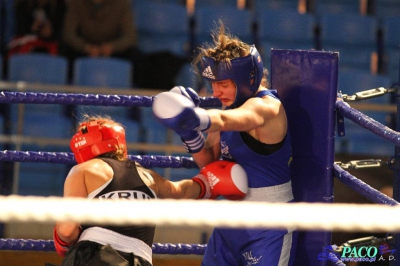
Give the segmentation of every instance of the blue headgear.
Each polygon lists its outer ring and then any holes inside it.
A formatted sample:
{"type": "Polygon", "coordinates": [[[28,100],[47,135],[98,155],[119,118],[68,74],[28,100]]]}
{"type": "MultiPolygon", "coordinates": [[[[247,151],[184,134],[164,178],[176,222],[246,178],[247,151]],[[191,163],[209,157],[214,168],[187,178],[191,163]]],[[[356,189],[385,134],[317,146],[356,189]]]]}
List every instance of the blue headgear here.
{"type": "Polygon", "coordinates": [[[211,82],[229,79],[233,80],[236,86],[236,95],[234,103],[228,107],[235,108],[241,106],[246,100],[254,96],[260,85],[263,74],[263,63],[260,55],[255,46],[253,44],[250,49],[250,53],[248,56],[235,58],[230,60],[231,66],[230,68],[225,62],[218,62],[214,59],[206,56],[202,58],[202,76],[211,82]]]}

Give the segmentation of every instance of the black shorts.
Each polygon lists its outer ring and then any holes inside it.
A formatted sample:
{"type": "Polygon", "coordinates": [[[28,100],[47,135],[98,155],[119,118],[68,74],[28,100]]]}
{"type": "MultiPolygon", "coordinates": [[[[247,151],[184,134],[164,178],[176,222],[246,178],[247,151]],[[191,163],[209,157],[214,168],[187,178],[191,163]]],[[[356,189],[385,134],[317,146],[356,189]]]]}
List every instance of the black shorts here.
{"type": "Polygon", "coordinates": [[[141,257],[137,256],[132,253],[127,253],[115,250],[111,246],[107,245],[102,245],[98,243],[90,241],[81,241],[72,246],[71,246],[61,264],[61,266],[129,266],[152,266],[151,263],[141,257]]]}

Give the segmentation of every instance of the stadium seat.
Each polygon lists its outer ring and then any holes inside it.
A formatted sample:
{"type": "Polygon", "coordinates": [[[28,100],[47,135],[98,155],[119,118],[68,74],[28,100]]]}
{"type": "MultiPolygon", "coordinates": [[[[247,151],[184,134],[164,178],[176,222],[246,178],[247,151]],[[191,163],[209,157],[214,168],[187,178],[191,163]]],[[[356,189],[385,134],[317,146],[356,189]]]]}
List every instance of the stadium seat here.
{"type": "MultiPolygon", "coordinates": [[[[336,152],[341,153],[346,153],[363,155],[390,156],[394,151],[394,145],[382,139],[352,121],[345,119],[345,128],[346,136],[337,138],[335,143],[336,147],[336,152]]],[[[355,93],[380,87],[389,88],[391,85],[391,81],[388,76],[374,75],[367,71],[359,70],[343,70],[339,72],[338,86],[338,90],[344,94],[351,95],[355,94],[355,93]]],[[[368,116],[386,126],[392,126],[392,117],[390,113],[382,111],[363,110],[362,113],[368,116]]],[[[390,103],[390,94],[385,94],[382,96],[364,100],[361,103],[379,104],[386,105],[390,103]]]]}
{"type": "Polygon", "coordinates": [[[195,2],[195,8],[200,8],[205,6],[214,7],[228,7],[226,6],[233,7],[237,7],[237,0],[198,0],[196,1],[195,2]]]}
{"type": "Polygon", "coordinates": [[[254,0],[254,11],[259,15],[260,15],[264,12],[270,10],[288,10],[297,11],[299,6],[299,0],[254,0]]]}
{"type": "Polygon", "coordinates": [[[374,16],[378,18],[382,18],[394,16],[400,16],[400,1],[396,0],[376,0],[371,2],[373,5],[374,12],[374,16]]]}
{"type": "Polygon", "coordinates": [[[65,85],[67,81],[67,59],[61,56],[57,56],[41,53],[30,53],[28,54],[15,54],[10,57],[8,64],[9,69],[8,78],[10,82],[23,81],[35,83],[40,83],[60,85],[65,85]]]}
{"type": "Polygon", "coordinates": [[[63,196],[63,188],[65,180],[71,165],[58,164],[52,163],[43,163],[25,162],[20,164],[20,173],[18,193],[19,195],[23,195],[30,196],[28,195],[43,196],[63,196]]]}
{"type": "Polygon", "coordinates": [[[16,30],[15,9],[15,1],[13,0],[3,0],[1,1],[2,7],[2,13],[0,19],[1,26],[0,30],[1,36],[1,40],[0,38],[1,44],[5,47],[15,34],[16,30]]]}
{"type": "Polygon", "coordinates": [[[3,57],[4,56],[0,55],[0,80],[3,80],[3,57]]]}
{"type": "Polygon", "coordinates": [[[260,47],[265,67],[269,68],[270,48],[281,49],[299,49],[303,50],[316,49],[315,27],[315,20],[313,15],[307,13],[305,14],[301,14],[295,10],[268,10],[259,14],[257,19],[258,31],[257,30],[260,47]]]}
{"type": "Polygon", "coordinates": [[[390,76],[393,82],[398,82],[400,79],[399,73],[400,67],[400,27],[399,29],[400,21],[400,16],[393,16],[391,17],[386,17],[382,18],[381,22],[381,26],[383,37],[383,42],[382,42],[384,54],[384,63],[385,73],[390,76]]]}
{"type": "Polygon", "coordinates": [[[192,67],[191,63],[185,63],[181,68],[178,74],[175,79],[175,84],[179,86],[190,87],[197,91],[199,90],[200,82],[199,84],[198,79],[192,67]]]}
{"type": "Polygon", "coordinates": [[[101,57],[103,58],[81,57],[83,58],[78,58],[74,61],[74,65],[73,82],[75,85],[86,86],[104,87],[125,88],[130,88],[132,84],[132,65],[129,61],[121,59],[113,58],[109,58],[101,57]]]}
{"type": "MultiPolygon", "coordinates": [[[[66,85],[67,79],[67,59],[63,57],[46,54],[39,54],[32,53],[30,54],[15,54],[10,56],[8,64],[9,70],[8,77],[9,81],[14,82],[22,81],[32,83],[58,85],[66,85]]],[[[54,104],[23,104],[24,112],[23,131],[18,132],[28,136],[37,137],[60,138],[69,137],[72,120],[66,116],[64,105],[54,104]]],[[[16,103],[11,105],[11,117],[14,122],[12,126],[12,133],[17,134],[18,106],[16,103]]],[[[32,91],[28,87],[27,91],[32,91]]]]}
{"type": "Polygon", "coordinates": [[[136,26],[138,34],[138,47],[143,51],[147,53],[151,53],[163,51],[169,51],[180,56],[185,56],[189,53],[190,39],[189,17],[185,6],[177,3],[175,4],[168,2],[157,2],[147,1],[145,2],[140,2],[134,6],[136,26]]]}
{"type": "MultiPolygon", "coordinates": [[[[12,121],[16,122],[18,117],[18,108],[24,108],[22,130],[21,132],[17,127],[17,123],[13,123],[12,133],[21,133],[26,137],[33,137],[32,142],[21,145],[20,149],[26,151],[46,151],[51,152],[56,151],[69,152],[68,140],[71,136],[72,119],[65,114],[65,106],[58,104],[11,104],[11,111],[12,121]],[[44,145],[34,139],[34,137],[40,138],[57,139],[65,139],[64,144],[50,144],[44,145]]],[[[15,54],[10,57],[9,64],[9,81],[16,82],[20,81],[50,85],[66,85],[67,77],[67,60],[63,57],[44,54],[15,54]]],[[[19,170],[19,183],[18,192],[22,195],[62,196],[63,185],[69,166],[61,164],[41,163],[20,163],[18,168],[19,170]]]]}
{"type": "MultiPolygon", "coordinates": [[[[87,57],[76,59],[74,68],[73,83],[74,85],[96,87],[126,89],[127,91],[131,89],[132,81],[132,65],[129,61],[113,58],[91,58],[87,57]]],[[[139,142],[140,122],[131,118],[131,117],[135,115],[130,112],[139,112],[139,108],[111,106],[87,106],[81,105],[77,107],[76,113],[79,120],[84,115],[96,115],[109,116],[116,121],[121,123],[126,127],[127,133],[127,142],[139,142]]]]}
{"type": "Polygon", "coordinates": [[[320,38],[320,43],[323,50],[339,52],[341,68],[358,68],[372,71],[378,67],[370,64],[377,63],[371,58],[375,55],[377,58],[378,46],[378,40],[377,36],[378,32],[378,22],[376,18],[369,16],[364,16],[360,14],[335,14],[322,14],[319,16],[320,38]]]}
{"type": "Polygon", "coordinates": [[[315,14],[338,13],[345,13],[358,14],[362,13],[361,8],[361,1],[359,0],[337,0],[333,1],[329,0],[317,0],[313,3],[315,3],[315,14]]]}
{"type": "Polygon", "coordinates": [[[211,31],[218,27],[218,21],[221,20],[224,24],[227,30],[232,34],[238,37],[243,41],[249,43],[254,43],[253,22],[253,17],[251,11],[244,9],[239,9],[235,7],[231,7],[227,6],[223,7],[217,7],[203,6],[196,9],[194,15],[194,37],[196,45],[200,45],[206,42],[210,43],[212,42],[211,31]]]}

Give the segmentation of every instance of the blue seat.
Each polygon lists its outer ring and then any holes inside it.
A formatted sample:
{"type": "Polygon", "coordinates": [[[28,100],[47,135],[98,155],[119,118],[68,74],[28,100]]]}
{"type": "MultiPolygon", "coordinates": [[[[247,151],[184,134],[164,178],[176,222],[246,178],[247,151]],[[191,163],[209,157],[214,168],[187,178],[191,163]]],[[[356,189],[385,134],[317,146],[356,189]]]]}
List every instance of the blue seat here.
{"type": "Polygon", "coordinates": [[[194,15],[194,24],[195,22],[194,33],[195,42],[198,46],[205,42],[212,43],[211,31],[217,28],[220,18],[228,31],[243,41],[251,44],[255,42],[253,31],[253,17],[251,12],[246,9],[239,9],[235,7],[231,7],[227,6],[223,7],[217,7],[203,6],[196,9],[194,15]]]}
{"type": "Polygon", "coordinates": [[[399,82],[400,80],[400,46],[399,48],[393,49],[386,49],[385,52],[385,63],[386,70],[385,68],[385,73],[391,78],[392,82],[399,82]]]}
{"type": "Polygon", "coordinates": [[[1,54],[0,57],[0,80],[3,80],[3,58],[1,54]]]}
{"type": "Polygon", "coordinates": [[[71,166],[61,164],[45,163],[39,163],[25,162],[20,164],[20,175],[18,193],[20,195],[51,196],[63,196],[63,188],[65,179],[71,166]]]}
{"type": "MultiPolygon", "coordinates": [[[[67,79],[67,60],[63,57],[46,54],[15,54],[10,57],[9,62],[9,81],[15,82],[20,81],[50,85],[66,85],[67,79]]],[[[23,130],[20,133],[27,137],[35,137],[53,139],[71,138],[72,119],[65,114],[65,106],[53,104],[25,104],[20,106],[24,108],[23,130]]],[[[62,196],[63,185],[69,166],[61,164],[39,163],[21,163],[19,171],[19,194],[23,195],[62,196]]],[[[30,151],[69,151],[68,140],[65,140],[65,145],[56,143],[52,144],[43,145],[37,141],[30,143],[26,143],[21,146],[21,150],[30,151]]],[[[16,122],[18,115],[18,104],[11,104],[11,113],[12,121],[16,122]]],[[[17,124],[13,123],[12,133],[17,133],[17,124]]]]}
{"type": "Polygon", "coordinates": [[[168,143],[168,141],[167,128],[157,121],[155,118],[151,108],[147,107],[141,109],[141,122],[145,131],[144,130],[145,140],[148,143],[153,143],[164,144],[168,143]]]}
{"type": "Polygon", "coordinates": [[[373,55],[377,56],[378,46],[378,41],[377,37],[378,29],[378,22],[376,18],[369,16],[364,16],[360,14],[345,14],[321,14],[319,18],[320,34],[320,43],[323,50],[339,52],[341,68],[359,68],[369,70],[377,69],[377,65],[371,66],[375,61],[372,60],[373,55]]]}
{"type": "Polygon", "coordinates": [[[333,1],[329,0],[316,0],[315,3],[315,12],[316,14],[337,13],[345,13],[358,14],[362,13],[361,6],[361,1],[359,0],[337,0],[333,1]]]}
{"type": "Polygon", "coordinates": [[[15,1],[13,0],[3,0],[2,3],[3,7],[5,11],[2,15],[2,17],[0,23],[2,23],[2,28],[1,26],[0,31],[2,34],[2,39],[0,40],[4,46],[8,44],[15,35],[16,30],[15,13],[15,1]],[[3,20],[3,16],[4,14],[4,18],[3,20]]]}
{"type": "MultiPolygon", "coordinates": [[[[349,120],[345,120],[345,125],[346,137],[337,137],[335,144],[337,153],[347,153],[363,155],[390,156],[394,151],[394,146],[389,142],[382,139],[371,132],[363,128],[357,124],[349,120]]],[[[343,94],[352,95],[358,92],[380,87],[389,88],[391,85],[391,81],[390,77],[381,75],[374,75],[367,71],[343,70],[339,72],[338,84],[338,88],[343,94]]],[[[379,111],[366,111],[362,110],[361,112],[384,125],[389,126],[392,124],[392,117],[390,113],[379,111]]],[[[361,101],[362,103],[381,104],[385,105],[390,103],[390,94],[385,94],[385,95],[361,101]]]]}
{"type": "Polygon", "coordinates": [[[370,156],[373,158],[377,156],[382,157],[389,157],[393,156],[395,150],[394,145],[362,127],[356,124],[351,121],[346,122],[346,136],[338,138],[336,138],[335,145],[335,150],[337,154],[348,154],[366,156],[370,156]]]}
{"type": "Polygon", "coordinates": [[[260,15],[264,12],[268,10],[288,10],[297,11],[299,7],[299,0],[254,0],[254,9],[257,14],[260,15]]]}
{"type": "Polygon", "coordinates": [[[102,58],[82,57],[75,60],[74,64],[73,83],[76,85],[85,86],[106,87],[123,88],[127,88],[131,87],[132,83],[132,66],[131,62],[123,59],[111,58],[102,58]]]}
{"type": "MultiPolygon", "coordinates": [[[[132,83],[132,65],[129,61],[113,58],[80,58],[75,61],[73,80],[74,85],[95,87],[116,88],[130,90],[132,83]]],[[[130,118],[134,116],[131,112],[138,112],[138,109],[130,107],[106,106],[89,106],[79,105],[76,110],[76,114],[79,120],[85,115],[94,115],[109,116],[116,121],[124,125],[127,132],[126,138],[128,142],[139,142],[140,138],[139,134],[140,130],[140,124],[138,121],[130,118]]]]}
{"type": "Polygon", "coordinates": [[[376,1],[372,1],[374,10],[375,10],[374,15],[379,18],[382,18],[394,16],[400,16],[400,2],[397,0],[374,0],[376,1]]]}
{"type": "Polygon", "coordinates": [[[168,2],[163,3],[159,2],[146,1],[137,3],[134,8],[136,26],[138,34],[138,47],[143,51],[149,53],[164,51],[169,51],[176,55],[185,56],[189,51],[190,38],[189,25],[189,17],[185,6],[168,2]]]}
{"type": "MultiPolygon", "coordinates": [[[[391,80],[389,76],[383,75],[374,75],[368,71],[362,70],[340,70],[338,80],[338,90],[345,94],[351,95],[355,93],[371,89],[380,87],[389,88],[391,85],[391,80]]],[[[390,104],[390,94],[385,94],[382,96],[373,98],[362,101],[368,103],[385,104],[390,104]]]]}
{"type": "Polygon", "coordinates": [[[308,13],[302,14],[295,10],[284,10],[279,9],[275,10],[268,10],[261,13],[260,14],[257,19],[258,31],[258,39],[259,39],[262,56],[265,64],[269,64],[270,52],[271,48],[280,49],[296,49],[307,50],[316,48],[315,26],[315,20],[314,16],[308,13]]]}
{"type": "Polygon", "coordinates": [[[398,82],[400,78],[399,76],[400,68],[400,63],[399,65],[400,57],[400,33],[399,29],[400,21],[400,16],[394,16],[392,17],[386,17],[382,18],[381,22],[381,26],[383,37],[384,64],[386,73],[390,76],[393,82],[398,82]]]}
{"type": "Polygon", "coordinates": [[[199,83],[197,75],[196,75],[192,66],[191,63],[187,63],[182,66],[175,79],[175,84],[178,86],[190,87],[197,91],[199,90],[200,83],[199,83]]]}
{"type": "Polygon", "coordinates": [[[9,81],[23,81],[35,83],[43,83],[50,84],[65,85],[67,81],[67,59],[63,57],[48,54],[40,53],[31,53],[29,54],[15,54],[10,56],[8,64],[9,71],[8,76],[9,81]]]}
{"type": "Polygon", "coordinates": [[[236,7],[237,5],[237,1],[233,0],[197,0],[199,1],[195,1],[195,8],[198,8],[206,6],[219,7],[228,7],[226,6],[232,7],[236,7]]]}
{"type": "MultiPolygon", "coordinates": [[[[61,85],[66,85],[67,79],[67,59],[63,57],[46,54],[33,54],[15,54],[10,56],[8,64],[9,70],[8,77],[11,82],[23,81],[31,83],[35,83],[61,85]]],[[[69,136],[72,120],[66,116],[65,110],[65,106],[54,104],[24,104],[24,127],[23,131],[18,133],[29,136],[56,138],[63,138],[69,136]]],[[[17,134],[18,104],[11,104],[11,118],[14,122],[12,128],[12,133],[17,134]]]]}

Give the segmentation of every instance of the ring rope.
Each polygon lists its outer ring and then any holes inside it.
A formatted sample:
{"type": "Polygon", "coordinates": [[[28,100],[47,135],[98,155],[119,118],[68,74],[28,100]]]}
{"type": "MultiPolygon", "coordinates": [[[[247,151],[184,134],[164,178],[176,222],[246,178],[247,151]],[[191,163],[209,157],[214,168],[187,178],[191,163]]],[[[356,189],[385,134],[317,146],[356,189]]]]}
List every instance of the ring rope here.
{"type": "Polygon", "coordinates": [[[151,224],[158,226],[176,225],[217,227],[216,226],[235,228],[296,228],[300,230],[313,230],[330,231],[334,230],[349,231],[400,232],[400,206],[390,206],[378,204],[345,204],[337,203],[333,204],[319,203],[276,203],[220,200],[215,201],[201,200],[182,200],[162,199],[150,201],[102,200],[93,199],[53,197],[13,196],[0,196],[0,222],[18,221],[23,222],[40,222],[51,223],[59,221],[73,221],[81,223],[90,223],[116,225],[151,224]],[[133,209],[136,211],[121,213],[120,209],[133,209]],[[381,217],[392,217],[385,220],[381,217]],[[369,219],[361,219],[367,215],[369,219]],[[238,215],[239,212],[246,215],[238,215]]]}
{"type": "MultiPolygon", "coordinates": [[[[249,227],[279,227],[277,228],[295,226],[299,229],[310,230],[320,229],[321,230],[335,230],[350,231],[354,229],[365,231],[370,231],[368,230],[387,232],[388,230],[393,231],[400,231],[399,225],[383,223],[380,219],[377,224],[376,221],[372,221],[366,224],[364,220],[361,224],[356,224],[361,221],[351,221],[347,222],[347,219],[343,220],[343,217],[353,216],[351,217],[362,217],[362,214],[357,214],[356,210],[363,209],[364,213],[374,213],[374,217],[385,217],[379,212],[387,211],[391,214],[383,214],[384,215],[390,215],[394,220],[398,220],[399,212],[397,207],[390,207],[390,209],[380,207],[377,209],[375,205],[370,205],[354,206],[356,204],[348,204],[344,205],[340,204],[327,205],[319,206],[321,204],[292,203],[294,204],[286,204],[278,207],[278,213],[273,212],[277,210],[272,209],[268,211],[269,205],[265,206],[266,212],[272,216],[279,217],[283,208],[288,206],[295,207],[295,209],[286,211],[284,212],[294,214],[293,210],[298,210],[300,206],[304,206],[306,210],[299,212],[296,211],[297,214],[306,213],[310,211],[310,207],[320,207],[320,211],[316,213],[321,212],[328,207],[328,209],[340,207],[340,210],[333,211],[329,210],[332,213],[340,213],[346,216],[341,215],[340,224],[327,224],[326,222],[319,224],[320,221],[311,221],[312,226],[303,224],[305,217],[300,216],[300,222],[296,221],[289,221],[281,218],[278,220],[283,220],[283,224],[278,221],[269,221],[266,216],[260,220],[255,219],[256,217],[251,218],[251,222],[256,224],[249,227]],[[375,208],[376,210],[371,211],[360,207],[375,208]],[[346,209],[349,207],[353,207],[353,209],[350,213],[346,209]],[[343,222],[344,222],[345,227],[343,228],[343,222]]],[[[9,99],[11,103],[52,103],[73,104],[71,103],[80,104],[96,105],[119,106],[135,106],[133,105],[149,107],[154,97],[147,98],[143,100],[142,97],[133,96],[103,95],[90,95],[56,94],[42,93],[44,94],[32,93],[24,93],[27,99],[22,100],[20,93],[16,93],[20,95],[7,95],[5,98],[9,99]]],[[[400,140],[398,133],[369,118],[356,110],[353,109],[345,104],[337,103],[337,108],[343,116],[362,126],[380,136],[390,141],[399,146],[398,144],[400,140]]],[[[340,180],[350,180],[349,184],[354,189],[355,184],[362,185],[356,187],[366,187],[372,189],[367,185],[363,184],[354,180],[352,176],[338,166],[334,166],[334,170],[340,180]]],[[[391,200],[387,197],[389,200],[376,193],[372,190],[368,196],[378,200],[374,202],[389,204],[390,205],[398,205],[398,201],[391,200]]],[[[247,222],[241,221],[237,224],[233,225],[229,222],[238,222],[230,218],[226,222],[222,217],[217,220],[217,225],[231,227],[236,227],[249,226],[247,222]]],[[[183,223],[189,225],[198,226],[196,221],[187,221],[183,220],[183,223]]],[[[65,219],[70,220],[70,219],[74,220],[74,215],[67,212],[65,219]]],[[[203,221],[198,217],[197,219],[200,224],[209,224],[210,220],[203,221]]],[[[2,92],[0,96],[0,102],[6,102],[2,96],[8,93],[2,92]]],[[[0,219],[8,219],[11,217],[0,215],[0,219]]],[[[33,219],[28,213],[29,219],[25,220],[22,217],[22,221],[29,221],[33,219]]],[[[330,221],[337,222],[326,213],[324,212],[328,217],[330,221]]],[[[225,213],[224,208],[214,213],[225,213]]],[[[202,206],[201,208],[194,208],[197,210],[205,210],[202,206]]],[[[176,220],[181,220],[183,219],[178,219],[173,215],[169,214],[176,220]]],[[[99,222],[98,218],[95,218],[93,222],[99,222]]],[[[152,219],[147,221],[147,223],[155,221],[152,219]]],[[[139,157],[133,159],[140,160],[141,156],[138,156],[139,157]]],[[[10,215],[15,219],[20,219],[15,216],[10,215]]],[[[68,158],[71,154],[68,154],[64,157],[68,158]]],[[[83,208],[87,210],[92,210],[92,208],[83,208]]],[[[163,158],[156,158],[156,160],[165,159],[163,158]]],[[[251,206],[246,206],[246,208],[251,209],[251,206]]],[[[164,161],[171,163],[168,159],[164,161]]],[[[234,210],[237,212],[237,205],[234,210]]],[[[31,152],[27,152],[29,157],[31,152]]],[[[21,155],[17,153],[17,158],[21,155]]],[[[207,215],[202,215],[202,217],[207,217],[207,215]]],[[[136,219],[135,223],[141,219],[136,219]]],[[[170,221],[171,225],[175,222],[170,221]]],[[[162,222],[164,225],[169,223],[162,222]]],[[[270,205],[276,207],[276,204],[270,205]]],[[[39,222],[42,219],[38,217],[39,222]]],[[[46,201],[47,198],[41,199],[46,201]]],[[[160,209],[153,211],[156,212],[160,210],[160,209]]],[[[38,199],[41,197],[33,197],[38,199]]],[[[159,203],[164,201],[156,201],[159,203]]],[[[102,202],[102,210],[103,206],[104,202],[102,202]]],[[[147,206],[145,209],[149,211],[147,206]]],[[[209,206],[205,209],[209,210],[209,206]]],[[[112,218],[116,218],[114,214],[112,218]]],[[[110,221],[106,221],[106,223],[110,223],[110,221]]],[[[127,221],[123,221],[124,225],[127,221]]],[[[74,163],[73,158],[71,163],[74,163]]],[[[167,209],[171,210],[169,206],[167,209]]],[[[251,211],[248,213],[255,213],[251,211]]],[[[60,219],[58,218],[54,217],[54,219],[60,219]]],[[[30,198],[29,201],[33,201],[30,198]]],[[[202,204],[207,202],[201,202],[202,204]]]]}
{"type": "MultiPolygon", "coordinates": [[[[0,161],[25,162],[39,162],[52,163],[75,164],[76,162],[72,153],[64,152],[52,152],[18,151],[7,151],[0,151],[0,161]]],[[[338,165],[334,165],[335,176],[343,183],[357,192],[374,202],[390,205],[398,205],[398,202],[366,184],[350,174],[338,165]]],[[[191,157],[167,156],[139,156],[129,155],[128,157],[132,160],[136,161],[147,168],[159,167],[162,168],[197,168],[196,164],[191,157]]]]}
{"type": "Polygon", "coordinates": [[[400,132],[395,131],[371,118],[357,110],[351,107],[346,103],[342,101],[336,101],[336,107],[340,114],[341,114],[348,119],[358,124],[364,128],[372,132],[378,136],[396,145],[396,146],[400,146],[400,132]]]}
{"type": "Polygon", "coordinates": [[[334,172],[336,177],[343,183],[354,191],[360,194],[370,200],[374,202],[393,206],[395,205],[399,205],[400,203],[388,196],[379,191],[353,176],[348,172],[343,169],[338,165],[334,165],[334,172]]]}
{"type": "MultiPolygon", "coordinates": [[[[69,105],[67,104],[85,105],[108,106],[123,106],[128,107],[132,106],[145,107],[151,107],[155,96],[120,95],[89,94],[56,93],[23,92],[16,92],[2,91],[0,94],[0,103],[23,103],[40,104],[62,104],[69,105]]],[[[217,98],[211,97],[200,97],[200,107],[212,107],[221,106],[221,104],[217,98]]]]}
{"type": "MultiPolygon", "coordinates": [[[[54,242],[53,240],[44,240],[22,239],[0,239],[0,250],[26,251],[30,250],[33,251],[55,251],[54,242]]],[[[152,248],[153,254],[167,254],[176,255],[180,254],[185,255],[204,255],[206,244],[174,244],[168,243],[164,244],[160,243],[153,243],[152,248]]]]}
{"type": "MultiPolygon", "coordinates": [[[[0,152],[0,161],[23,162],[38,162],[51,163],[72,164],[76,164],[75,158],[73,153],[67,152],[55,152],[33,151],[16,151],[4,150],[0,152]]],[[[197,168],[196,164],[191,157],[167,156],[150,156],[128,155],[128,158],[137,162],[141,164],[143,167],[150,168],[158,167],[163,168],[197,168]]]]}

